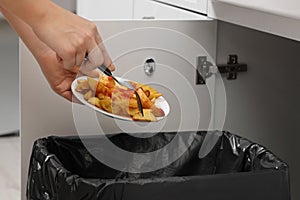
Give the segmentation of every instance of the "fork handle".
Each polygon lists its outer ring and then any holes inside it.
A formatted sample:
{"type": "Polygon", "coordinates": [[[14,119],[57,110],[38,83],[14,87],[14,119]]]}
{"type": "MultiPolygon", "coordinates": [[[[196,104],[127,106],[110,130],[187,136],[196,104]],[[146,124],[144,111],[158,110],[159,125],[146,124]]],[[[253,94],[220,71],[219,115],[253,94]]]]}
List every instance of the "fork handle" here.
{"type": "Polygon", "coordinates": [[[112,76],[112,73],[109,68],[107,68],[103,63],[102,65],[97,68],[100,69],[104,74],[108,76],[112,76]]]}

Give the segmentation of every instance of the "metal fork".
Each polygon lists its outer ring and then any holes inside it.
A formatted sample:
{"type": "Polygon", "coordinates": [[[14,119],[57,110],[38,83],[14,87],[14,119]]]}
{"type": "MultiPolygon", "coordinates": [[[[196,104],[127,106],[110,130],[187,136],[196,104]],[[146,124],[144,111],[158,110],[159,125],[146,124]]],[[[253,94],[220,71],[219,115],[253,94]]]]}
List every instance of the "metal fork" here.
{"type": "Polygon", "coordinates": [[[143,111],[143,109],[140,97],[135,88],[130,82],[126,81],[121,81],[117,79],[117,78],[113,76],[111,70],[103,64],[100,66],[98,66],[98,69],[102,71],[105,75],[112,77],[118,84],[124,86],[133,91],[134,91],[134,92],[136,96],[138,107],[139,111],[141,112],[142,116],[144,116],[143,111]]]}

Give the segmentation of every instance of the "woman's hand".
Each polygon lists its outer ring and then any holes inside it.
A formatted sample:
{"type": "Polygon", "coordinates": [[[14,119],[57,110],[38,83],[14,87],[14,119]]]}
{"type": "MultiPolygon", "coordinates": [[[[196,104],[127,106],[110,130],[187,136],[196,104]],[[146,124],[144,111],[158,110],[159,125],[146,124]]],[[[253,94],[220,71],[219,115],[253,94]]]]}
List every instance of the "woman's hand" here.
{"type": "MultiPolygon", "coordinates": [[[[85,66],[87,71],[93,69],[97,66],[104,64],[109,67],[112,63],[112,62],[102,43],[102,40],[95,24],[60,7],[54,3],[48,0],[41,0],[37,1],[33,0],[0,0],[0,6],[23,21],[30,26],[37,37],[55,52],[62,62],[62,66],[66,69],[71,69],[75,66],[80,66],[83,62],[86,54],[89,54],[89,63],[85,66]]],[[[113,65],[111,68],[114,69],[113,65]]]]}
{"type": "Polygon", "coordinates": [[[76,77],[79,71],[79,69],[78,68],[66,69],[63,67],[62,61],[61,63],[57,58],[56,54],[53,50],[49,49],[49,51],[45,52],[44,55],[40,55],[37,59],[38,62],[48,82],[51,87],[56,93],[69,100],[70,101],[72,101],[72,98],[71,85],[73,81],[76,77]]]}
{"type": "Polygon", "coordinates": [[[58,56],[62,61],[64,69],[71,69],[75,66],[80,66],[83,62],[86,54],[88,54],[93,51],[93,53],[97,59],[95,59],[94,68],[98,65],[105,64],[109,66],[111,63],[110,57],[104,57],[105,48],[98,48],[98,44],[101,47],[102,40],[98,32],[97,28],[95,24],[68,11],[61,8],[55,5],[52,5],[49,12],[46,13],[45,16],[32,26],[33,31],[39,39],[56,52],[58,56]]]}
{"type": "Polygon", "coordinates": [[[33,31],[39,39],[56,52],[57,56],[62,59],[63,67],[66,69],[71,69],[75,66],[81,66],[84,60],[86,54],[89,54],[90,60],[91,60],[90,65],[86,66],[88,69],[86,70],[91,70],[100,65],[105,64],[106,66],[110,66],[112,62],[102,43],[102,40],[95,24],[89,21],[70,12],[59,7],[54,4],[49,12],[45,14],[45,16],[32,26],[33,31]],[[94,57],[92,59],[90,54],[94,57]]]}
{"type": "MultiPolygon", "coordinates": [[[[90,71],[85,67],[80,69],[80,66],[74,65],[68,68],[64,68],[64,63],[61,57],[51,48],[45,43],[39,39],[33,31],[31,27],[22,20],[15,15],[4,8],[0,6],[0,10],[18,34],[29,49],[38,62],[49,84],[54,91],[68,100],[72,101],[71,85],[78,73],[83,72],[90,76],[98,76],[98,71],[94,70],[90,71]]],[[[96,51],[97,53],[97,45],[94,51],[93,49],[89,55],[89,60],[88,64],[97,62],[96,51]]],[[[115,66],[111,64],[111,60],[108,55],[106,51],[104,51],[105,62],[108,67],[112,70],[114,70],[115,66]]]]}

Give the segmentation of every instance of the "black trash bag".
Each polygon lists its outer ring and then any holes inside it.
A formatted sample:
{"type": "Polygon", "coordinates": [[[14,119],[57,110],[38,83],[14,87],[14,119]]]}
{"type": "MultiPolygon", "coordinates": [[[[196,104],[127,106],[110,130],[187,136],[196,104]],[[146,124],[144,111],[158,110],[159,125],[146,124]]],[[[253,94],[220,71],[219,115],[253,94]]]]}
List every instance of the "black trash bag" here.
{"type": "MultiPolygon", "coordinates": [[[[33,200],[126,200],[177,200],[185,199],[232,200],[239,199],[264,200],[268,199],[277,200],[290,200],[288,168],[287,164],[282,161],[265,148],[248,140],[227,132],[214,131],[210,132],[163,132],[151,137],[144,133],[136,134],[138,137],[123,133],[105,136],[93,136],[81,138],[77,137],[50,137],[37,140],[34,144],[30,162],[27,187],[27,200],[33,200]],[[114,159],[114,153],[107,151],[104,137],[108,138],[111,143],[126,151],[138,153],[153,152],[165,147],[172,142],[179,148],[188,148],[178,159],[163,168],[142,173],[114,169],[102,163],[86,149],[92,150],[101,154],[105,153],[107,157],[114,159]],[[188,145],[185,141],[191,141],[188,145]]],[[[138,166],[154,165],[149,160],[154,159],[137,160],[133,158],[129,160],[128,169],[138,162],[138,166]]],[[[169,151],[164,152],[163,157],[167,159],[175,152],[169,151]]]]}

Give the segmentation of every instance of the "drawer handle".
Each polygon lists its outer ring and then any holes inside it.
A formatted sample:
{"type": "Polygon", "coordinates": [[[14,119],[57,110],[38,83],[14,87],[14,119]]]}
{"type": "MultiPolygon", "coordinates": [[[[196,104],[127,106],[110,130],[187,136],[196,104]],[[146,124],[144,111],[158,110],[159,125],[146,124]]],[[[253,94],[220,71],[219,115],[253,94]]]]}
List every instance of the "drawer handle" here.
{"type": "Polygon", "coordinates": [[[145,16],[141,18],[143,19],[150,20],[151,19],[155,19],[155,17],[153,16],[145,16]]]}

